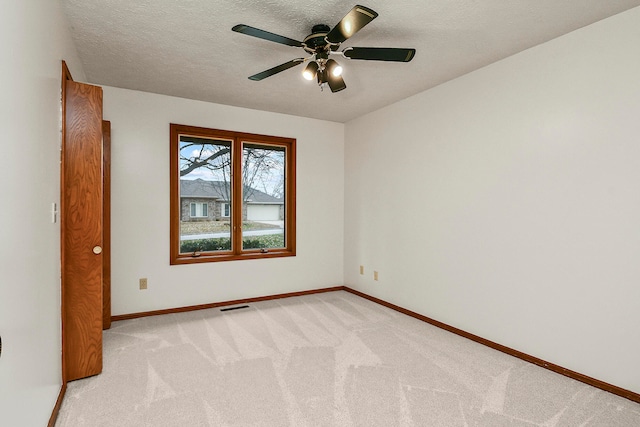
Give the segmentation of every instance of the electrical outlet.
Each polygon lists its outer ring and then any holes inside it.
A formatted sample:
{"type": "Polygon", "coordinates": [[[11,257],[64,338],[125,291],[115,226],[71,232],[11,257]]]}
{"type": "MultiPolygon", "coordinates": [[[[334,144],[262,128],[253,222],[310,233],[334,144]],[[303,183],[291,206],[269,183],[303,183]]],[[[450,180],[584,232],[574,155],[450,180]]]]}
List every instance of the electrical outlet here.
{"type": "Polygon", "coordinates": [[[359,269],[360,275],[364,275],[364,266],[362,265],[360,265],[359,269]]]}
{"type": "Polygon", "coordinates": [[[140,278],[139,281],[139,286],[140,290],[144,290],[147,289],[148,283],[147,278],[140,278]]]}
{"type": "Polygon", "coordinates": [[[379,276],[378,275],[378,271],[374,271],[373,274],[374,281],[378,281],[379,276]]]}

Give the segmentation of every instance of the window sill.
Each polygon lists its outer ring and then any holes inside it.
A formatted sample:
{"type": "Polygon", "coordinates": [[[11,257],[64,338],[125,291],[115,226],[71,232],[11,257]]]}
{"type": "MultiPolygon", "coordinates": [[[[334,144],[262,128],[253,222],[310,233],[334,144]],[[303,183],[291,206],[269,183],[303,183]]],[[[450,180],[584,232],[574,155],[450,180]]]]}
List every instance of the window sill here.
{"type": "Polygon", "coordinates": [[[273,249],[264,253],[257,251],[248,252],[241,254],[211,254],[203,253],[197,256],[187,255],[183,254],[170,260],[170,265],[177,265],[192,264],[212,262],[218,262],[244,260],[270,258],[291,257],[296,255],[295,251],[292,251],[280,249],[273,249]]]}

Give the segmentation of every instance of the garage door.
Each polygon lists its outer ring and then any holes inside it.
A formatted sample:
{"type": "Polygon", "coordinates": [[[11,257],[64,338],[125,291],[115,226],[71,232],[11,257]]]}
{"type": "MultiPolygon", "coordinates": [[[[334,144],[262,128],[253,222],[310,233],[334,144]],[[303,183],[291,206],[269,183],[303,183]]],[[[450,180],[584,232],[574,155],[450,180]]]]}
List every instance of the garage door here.
{"type": "Polygon", "coordinates": [[[276,221],[280,219],[279,217],[280,205],[247,205],[247,219],[249,220],[258,221],[262,220],[269,221],[276,221]]]}

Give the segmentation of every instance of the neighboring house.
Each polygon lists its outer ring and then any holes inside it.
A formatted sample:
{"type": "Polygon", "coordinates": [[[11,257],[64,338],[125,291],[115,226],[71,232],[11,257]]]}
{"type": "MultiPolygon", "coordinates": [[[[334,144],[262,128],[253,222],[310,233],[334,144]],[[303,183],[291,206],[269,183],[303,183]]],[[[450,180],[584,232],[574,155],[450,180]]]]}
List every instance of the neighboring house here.
{"type": "MultiPolygon", "coordinates": [[[[185,222],[192,221],[217,221],[230,219],[231,209],[229,201],[230,188],[228,183],[221,181],[206,181],[201,179],[191,180],[181,179],[180,184],[181,216],[181,221],[185,222]]],[[[244,190],[243,215],[243,220],[261,221],[275,221],[284,219],[284,201],[251,187],[245,186],[244,190]]]]}

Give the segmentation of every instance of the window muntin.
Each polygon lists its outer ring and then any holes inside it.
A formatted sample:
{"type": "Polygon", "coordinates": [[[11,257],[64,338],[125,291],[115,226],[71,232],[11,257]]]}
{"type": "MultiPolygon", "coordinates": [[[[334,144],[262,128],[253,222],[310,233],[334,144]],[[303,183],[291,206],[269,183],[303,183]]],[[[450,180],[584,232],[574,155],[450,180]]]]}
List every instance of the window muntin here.
{"type": "Polygon", "coordinates": [[[171,124],[171,264],[286,256],[295,256],[295,139],[224,131],[171,124]]]}

